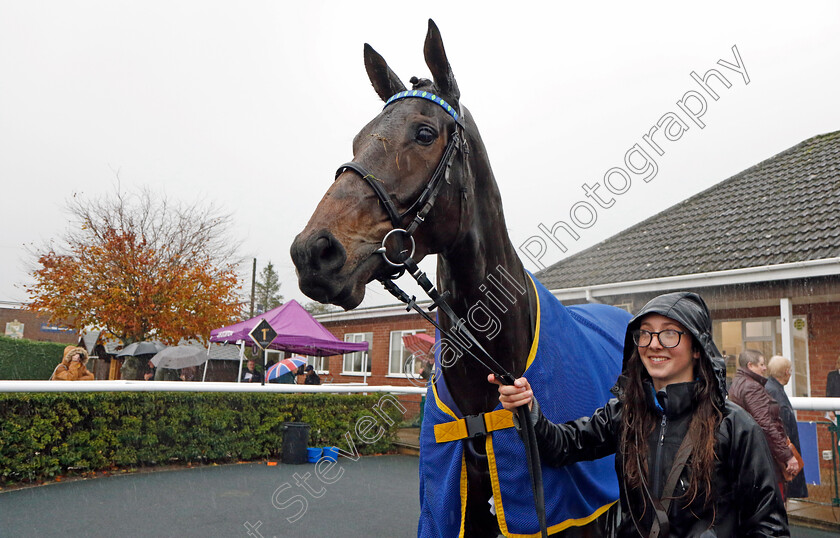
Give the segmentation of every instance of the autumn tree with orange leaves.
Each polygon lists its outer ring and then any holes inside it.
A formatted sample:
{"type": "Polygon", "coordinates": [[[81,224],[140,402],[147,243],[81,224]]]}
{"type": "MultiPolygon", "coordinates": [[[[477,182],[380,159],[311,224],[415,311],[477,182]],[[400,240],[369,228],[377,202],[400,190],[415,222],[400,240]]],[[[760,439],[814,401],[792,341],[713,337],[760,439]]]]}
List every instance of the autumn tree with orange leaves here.
{"type": "Polygon", "coordinates": [[[126,344],[152,339],[173,345],[183,338],[207,339],[211,329],[223,326],[238,319],[242,303],[236,293],[239,283],[236,273],[235,246],[226,235],[231,219],[229,214],[220,214],[212,205],[176,203],[164,196],[155,196],[147,188],[128,195],[117,187],[114,193],[89,201],[77,195],[67,203],[72,220],[59,248],[54,242],[36,254],[38,265],[33,274],[36,284],[25,287],[32,298],[29,309],[49,314],[53,320],[69,321],[77,329],[89,326],[103,329],[126,344]]]}

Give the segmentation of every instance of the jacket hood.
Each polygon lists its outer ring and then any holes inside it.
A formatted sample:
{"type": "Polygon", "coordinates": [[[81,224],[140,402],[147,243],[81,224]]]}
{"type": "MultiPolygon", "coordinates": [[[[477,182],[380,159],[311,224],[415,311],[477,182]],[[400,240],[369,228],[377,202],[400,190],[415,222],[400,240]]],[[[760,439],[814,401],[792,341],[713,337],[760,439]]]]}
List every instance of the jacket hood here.
{"type": "Polygon", "coordinates": [[[81,356],[81,364],[84,365],[88,362],[89,356],[87,352],[84,348],[70,345],[65,347],[62,362],[67,366],[71,361],[71,357],[78,352],[81,356]]]}
{"type": "Polygon", "coordinates": [[[694,292],[676,292],[658,296],[647,303],[629,322],[625,336],[622,372],[626,371],[627,362],[636,350],[636,346],[633,341],[632,332],[639,328],[642,318],[649,314],[659,314],[672,319],[682,324],[692,336],[697,346],[700,350],[700,360],[708,361],[711,365],[717,379],[718,391],[722,403],[726,396],[726,368],[725,361],[712,339],[712,322],[708,307],[702,298],[694,292]]]}

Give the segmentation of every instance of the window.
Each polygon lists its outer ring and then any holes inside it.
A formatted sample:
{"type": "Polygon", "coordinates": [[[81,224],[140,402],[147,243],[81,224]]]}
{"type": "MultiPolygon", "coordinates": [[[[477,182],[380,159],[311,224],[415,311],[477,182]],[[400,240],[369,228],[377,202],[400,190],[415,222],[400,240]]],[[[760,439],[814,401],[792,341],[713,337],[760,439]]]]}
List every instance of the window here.
{"type": "Polygon", "coordinates": [[[412,374],[414,377],[419,376],[422,365],[420,361],[409,360],[413,354],[404,346],[402,336],[426,332],[423,330],[404,330],[402,331],[391,331],[390,336],[389,367],[388,375],[401,375],[412,374]]]}
{"type": "Polygon", "coordinates": [[[342,374],[362,375],[371,373],[370,354],[370,350],[372,346],[372,332],[366,333],[348,333],[344,335],[344,341],[356,343],[367,342],[369,347],[367,351],[361,351],[345,354],[343,360],[342,374]]]}
{"type": "Polygon", "coordinates": [[[633,308],[633,304],[631,303],[619,303],[619,304],[612,305],[618,308],[619,308],[631,314],[634,314],[633,308]]]}
{"type": "MultiPolygon", "coordinates": [[[[265,352],[265,360],[267,365],[270,365],[283,359],[284,357],[284,352],[280,351],[267,349],[265,352]]],[[[262,367],[261,359],[258,357],[257,362],[262,367]]],[[[259,355],[256,356],[259,357],[259,355]]]]}
{"type": "Polygon", "coordinates": [[[323,373],[328,373],[329,367],[329,362],[328,357],[306,356],[307,360],[307,365],[312,365],[316,372],[323,373]]]}
{"type": "MultiPolygon", "coordinates": [[[[745,348],[759,350],[768,361],[773,355],[782,354],[782,331],[780,318],[755,318],[751,319],[714,321],[713,331],[715,344],[727,360],[727,378],[731,382],[737,368],[737,357],[745,348]]],[[[795,385],[792,389],[794,396],[809,396],[808,344],[807,335],[807,318],[794,316],[793,321],[793,357],[789,357],[793,364],[795,385]]]]}

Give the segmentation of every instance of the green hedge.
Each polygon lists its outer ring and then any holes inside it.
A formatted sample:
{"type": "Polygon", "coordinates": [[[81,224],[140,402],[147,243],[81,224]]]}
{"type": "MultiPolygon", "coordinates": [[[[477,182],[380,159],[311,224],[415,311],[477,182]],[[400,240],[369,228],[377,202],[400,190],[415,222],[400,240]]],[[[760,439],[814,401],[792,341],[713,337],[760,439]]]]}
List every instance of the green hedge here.
{"type": "Polygon", "coordinates": [[[66,344],[50,342],[42,342],[23,339],[15,339],[0,335],[0,379],[15,380],[48,380],[56,366],[61,362],[66,344]]]}
{"type": "Polygon", "coordinates": [[[305,422],[310,424],[310,446],[337,446],[348,452],[348,431],[360,455],[389,452],[403,416],[393,395],[214,393],[12,393],[0,394],[0,479],[8,483],[43,479],[71,472],[104,470],[122,466],[166,464],[173,462],[218,462],[277,457],[282,453],[283,428],[284,422],[305,422]],[[380,425],[386,432],[373,442],[380,425]],[[381,415],[391,418],[390,425],[381,415]]]}

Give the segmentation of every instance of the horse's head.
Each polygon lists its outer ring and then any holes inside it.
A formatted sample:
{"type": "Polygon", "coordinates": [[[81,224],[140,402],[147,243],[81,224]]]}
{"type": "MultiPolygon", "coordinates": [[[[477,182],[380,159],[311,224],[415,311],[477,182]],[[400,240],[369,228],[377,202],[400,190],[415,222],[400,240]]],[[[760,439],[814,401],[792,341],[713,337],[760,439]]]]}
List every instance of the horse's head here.
{"type": "Polygon", "coordinates": [[[340,167],[335,180],[322,199],[304,230],[295,238],[291,250],[302,292],[315,300],[352,309],[363,300],[367,282],[394,274],[395,268],[388,260],[397,261],[414,246],[414,260],[419,261],[428,254],[445,251],[459,233],[461,209],[459,177],[464,164],[463,129],[458,125],[461,120],[458,88],[448,62],[438,28],[430,19],[424,49],[425,60],[434,80],[411,78],[412,90],[407,89],[379,54],[366,44],[364,50],[365,68],[376,92],[386,104],[385,108],[356,135],[353,142],[353,161],[340,167]],[[388,233],[396,229],[409,229],[411,237],[403,232],[388,233]]]}

